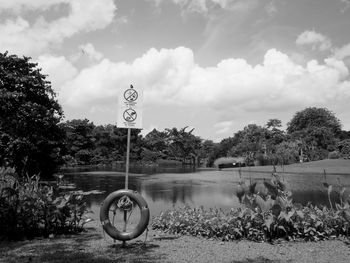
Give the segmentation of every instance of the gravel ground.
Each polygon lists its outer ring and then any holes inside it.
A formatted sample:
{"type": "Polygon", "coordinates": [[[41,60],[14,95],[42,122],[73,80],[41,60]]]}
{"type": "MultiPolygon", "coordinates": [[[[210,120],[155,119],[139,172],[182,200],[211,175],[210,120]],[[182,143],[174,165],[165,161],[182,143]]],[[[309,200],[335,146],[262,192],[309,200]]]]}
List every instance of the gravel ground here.
{"type": "Polygon", "coordinates": [[[77,235],[66,237],[57,237],[49,239],[38,239],[29,241],[13,242],[0,242],[0,262],[8,263],[17,262],[79,262],[98,263],[121,262],[191,262],[228,262],[232,263],[245,262],[336,262],[350,262],[350,240],[337,240],[317,242],[282,242],[278,244],[258,243],[248,241],[226,242],[186,236],[176,236],[150,230],[145,243],[145,233],[138,238],[127,243],[124,249],[120,241],[113,243],[112,239],[104,235],[100,228],[92,227],[87,232],[77,235]]]}

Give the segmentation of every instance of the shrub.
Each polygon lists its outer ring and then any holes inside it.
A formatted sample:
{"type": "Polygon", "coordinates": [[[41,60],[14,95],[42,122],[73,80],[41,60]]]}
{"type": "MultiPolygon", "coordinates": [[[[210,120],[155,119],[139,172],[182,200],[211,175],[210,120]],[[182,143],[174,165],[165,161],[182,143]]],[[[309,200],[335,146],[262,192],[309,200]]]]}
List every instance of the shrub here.
{"type": "Polygon", "coordinates": [[[175,160],[159,159],[156,161],[157,165],[164,167],[171,167],[182,166],[182,162],[175,160]]]}
{"type": "MultiPolygon", "coordinates": [[[[178,234],[198,236],[209,238],[216,238],[226,241],[241,239],[245,238],[254,241],[271,241],[281,238],[289,240],[302,239],[308,241],[317,241],[342,236],[350,236],[350,214],[349,197],[345,198],[341,197],[341,204],[337,204],[335,211],[324,206],[320,208],[312,205],[302,206],[292,202],[291,194],[275,173],[270,181],[264,181],[266,192],[263,194],[256,191],[256,183],[252,183],[247,185],[241,181],[240,187],[236,194],[241,202],[244,206],[227,212],[217,209],[204,210],[203,207],[197,208],[186,207],[179,210],[169,210],[162,213],[153,219],[152,228],[178,234]]],[[[332,190],[331,186],[327,185],[329,195],[332,190]]],[[[343,195],[345,191],[343,189],[339,192],[343,195]]]]}
{"type": "Polygon", "coordinates": [[[257,166],[263,166],[270,165],[272,164],[272,160],[263,154],[262,153],[258,153],[255,158],[254,165],[257,166]]]}
{"type": "Polygon", "coordinates": [[[219,165],[226,164],[239,163],[243,163],[241,164],[245,163],[245,159],[242,157],[221,157],[219,158],[214,161],[214,165],[215,167],[219,167],[219,165]]]}
{"type": "Polygon", "coordinates": [[[59,183],[50,186],[40,183],[39,176],[27,177],[19,180],[12,169],[0,168],[0,237],[14,240],[24,238],[32,238],[38,236],[42,236],[46,237],[52,234],[58,234],[79,232],[83,230],[83,225],[91,220],[86,215],[88,211],[84,199],[84,195],[88,194],[81,191],[62,191],[59,187],[59,183]]]}
{"type": "Polygon", "coordinates": [[[328,159],[339,159],[340,157],[340,153],[337,151],[331,151],[333,152],[329,152],[328,157],[328,159]]]}
{"type": "Polygon", "coordinates": [[[345,158],[350,158],[350,139],[346,139],[344,140],[339,142],[338,144],[338,148],[342,157],[345,158]]]}

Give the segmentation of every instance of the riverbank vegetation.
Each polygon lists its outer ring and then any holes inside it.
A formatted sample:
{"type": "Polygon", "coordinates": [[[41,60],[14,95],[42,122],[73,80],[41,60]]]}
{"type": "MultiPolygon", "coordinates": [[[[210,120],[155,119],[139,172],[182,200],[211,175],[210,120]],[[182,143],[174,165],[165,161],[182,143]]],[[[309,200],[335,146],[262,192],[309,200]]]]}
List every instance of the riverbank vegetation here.
{"type": "Polygon", "coordinates": [[[293,202],[291,192],[287,190],[285,184],[276,173],[273,173],[270,181],[263,181],[263,188],[257,186],[257,182],[249,182],[241,181],[236,194],[242,205],[242,206],[236,209],[232,209],[228,212],[220,209],[210,209],[185,207],[177,210],[169,210],[162,213],[154,218],[152,224],[152,228],[174,234],[187,235],[218,239],[224,241],[228,241],[246,239],[253,241],[264,241],[273,242],[279,239],[283,239],[291,241],[299,240],[310,241],[316,241],[342,237],[350,237],[350,196],[346,188],[341,186],[330,185],[325,182],[323,184],[328,193],[329,201],[329,207],[325,206],[316,206],[310,203],[304,206],[293,202]],[[336,192],[339,201],[335,203],[331,198],[331,192],[336,192]]]}
{"type": "Polygon", "coordinates": [[[20,177],[15,173],[14,169],[4,168],[0,168],[0,239],[18,240],[24,238],[45,237],[53,236],[61,234],[77,233],[82,231],[85,224],[91,220],[87,216],[88,208],[85,201],[85,196],[92,192],[72,191],[67,191],[61,187],[60,180],[55,183],[48,183],[40,182],[39,176],[25,177],[20,177]]]}

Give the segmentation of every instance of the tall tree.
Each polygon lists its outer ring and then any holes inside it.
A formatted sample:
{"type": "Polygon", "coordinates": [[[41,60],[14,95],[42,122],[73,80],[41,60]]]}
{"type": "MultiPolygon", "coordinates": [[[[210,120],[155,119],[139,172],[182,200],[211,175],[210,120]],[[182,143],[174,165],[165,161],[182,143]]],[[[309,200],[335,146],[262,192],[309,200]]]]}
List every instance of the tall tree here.
{"type": "Polygon", "coordinates": [[[195,163],[200,153],[201,145],[201,138],[192,134],[194,128],[188,132],[185,130],[189,127],[185,127],[179,130],[177,128],[167,129],[166,130],[168,137],[168,143],[167,141],[169,151],[169,155],[175,158],[179,158],[185,164],[188,158],[192,164],[195,163]]]}
{"type": "Polygon", "coordinates": [[[269,155],[274,154],[276,151],[276,147],[286,139],[286,137],[285,132],[278,128],[282,127],[282,123],[281,120],[277,119],[270,119],[266,124],[265,126],[267,130],[266,131],[266,153],[269,155]]]}
{"type": "Polygon", "coordinates": [[[322,127],[327,128],[331,132],[337,136],[341,131],[341,125],[340,120],[336,117],[334,113],[325,108],[310,107],[300,111],[296,112],[292,119],[287,125],[287,132],[292,133],[296,131],[307,130],[322,127]]]}
{"type": "Polygon", "coordinates": [[[95,140],[93,136],[93,132],[95,128],[95,125],[87,119],[75,119],[64,122],[62,126],[66,133],[66,144],[67,154],[74,158],[78,164],[90,164],[91,159],[94,157],[92,152],[95,146],[94,143],[95,140]]]}
{"type": "Polygon", "coordinates": [[[257,153],[264,153],[264,146],[266,146],[267,129],[262,127],[255,124],[250,124],[243,129],[243,130],[238,132],[239,134],[239,143],[231,149],[231,154],[235,156],[243,156],[247,158],[249,163],[253,161],[257,153]]]}
{"type": "Polygon", "coordinates": [[[301,151],[311,160],[316,160],[326,158],[328,154],[328,151],[332,151],[336,149],[336,145],[341,132],[341,124],[339,119],[334,114],[334,113],[325,108],[310,107],[296,113],[292,119],[287,125],[287,132],[296,140],[301,142],[301,151]]]}
{"type": "Polygon", "coordinates": [[[271,130],[276,129],[280,127],[282,127],[282,123],[281,120],[277,119],[271,119],[267,122],[266,127],[268,129],[272,128],[273,129],[271,130]]]}
{"type": "Polygon", "coordinates": [[[61,161],[60,154],[64,132],[58,127],[58,123],[62,120],[63,113],[49,82],[45,80],[45,75],[41,74],[41,70],[36,63],[31,62],[29,57],[25,57],[21,58],[15,55],[9,55],[7,53],[0,53],[0,165],[12,166],[16,168],[17,172],[21,174],[30,174],[39,173],[43,176],[50,175],[61,161]]]}

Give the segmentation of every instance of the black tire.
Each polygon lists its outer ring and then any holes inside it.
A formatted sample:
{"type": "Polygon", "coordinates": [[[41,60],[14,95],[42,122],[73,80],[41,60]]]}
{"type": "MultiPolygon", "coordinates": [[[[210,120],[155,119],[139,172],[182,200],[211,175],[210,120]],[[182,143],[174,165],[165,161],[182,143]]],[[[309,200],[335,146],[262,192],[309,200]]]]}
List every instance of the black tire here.
{"type": "Polygon", "coordinates": [[[113,192],[107,196],[101,206],[100,213],[100,220],[102,224],[104,231],[111,237],[116,240],[125,241],[133,239],[139,236],[144,232],[148,225],[150,216],[148,205],[144,198],[140,194],[135,191],[123,189],[113,192]],[[111,206],[115,201],[119,199],[124,196],[127,196],[133,201],[137,204],[140,209],[141,213],[141,217],[139,222],[135,228],[132,232],[125,232],[119,231],[116,227],[111,224],[109,217],[109,211],[111,206]]]}

